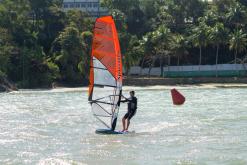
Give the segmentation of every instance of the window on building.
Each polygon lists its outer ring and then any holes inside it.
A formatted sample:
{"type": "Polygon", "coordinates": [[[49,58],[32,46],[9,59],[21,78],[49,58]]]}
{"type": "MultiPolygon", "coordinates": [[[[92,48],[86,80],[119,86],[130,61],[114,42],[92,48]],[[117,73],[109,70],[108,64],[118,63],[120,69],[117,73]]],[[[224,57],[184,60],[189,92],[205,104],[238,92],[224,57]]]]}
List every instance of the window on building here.
{"type": "Polygon", "coordinates": [[[80,4],[78,3],[76,3],[76,8],[80,8],[80,4]]]}
{"type": "Polygon", "coordinates": [[[82,3],[80,4],[81,8],[85,8],[86,6],[86,4],[84,3],[82,3]]]}
{"type": "Polygon", "coordinates": [[[92,7],[92,3],[88,3],[87,6],[87,7],[91,8],[92,7]]]}
{"type": "Polygon", "coordinates": [[[70,8],[74,8],[74,4],[72,2],[70,5],[70,8]]]}
{"type": "Polygon", "coordinates": [[[98,3],[93,3],[93,7],[96,8],[98,8],[99,4],[98,6],[98,3]]]}
{"type": "Polygon", "coordinates": [[[63,7],[65,8],[68,8],[68,5],[66,4],[65,3],[63,7]]]}

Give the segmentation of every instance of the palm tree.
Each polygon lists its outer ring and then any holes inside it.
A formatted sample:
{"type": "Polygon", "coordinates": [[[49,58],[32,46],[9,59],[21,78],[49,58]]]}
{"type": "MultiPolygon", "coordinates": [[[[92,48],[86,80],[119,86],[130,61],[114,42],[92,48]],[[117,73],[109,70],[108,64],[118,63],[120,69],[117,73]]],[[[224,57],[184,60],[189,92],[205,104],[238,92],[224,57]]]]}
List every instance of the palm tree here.
{"type": "Polygon", "coordinates": [[[153,62],[152,63],[153,56],[155,56],[154,44],[152,40],[153,36],[153,32],[148,32],[147,34],[143,36],[143,39],[139,42],[141,42],[141,46],[143,47],[144,52],[144,56],[142,58],[141,66],[140,75],[142,75],[142,69],[144,64],[147,60],[151,63],[150,66],[151,68],[151,66],[153,62]]]}
{"type": "Polygon", "coordinates": [[[215,60],[216,68],[216,78],[218,75],[218,70],[217,66],[218,64],[219,48],[221,44],[226,44],[228,34],[228,30],[225,28],[223,23],[216,23],[214,27],[210,29],[209,34],[209,38],[210,42],[214,45],[212,46],[216,46],[216,56],[215,60]]]}
{"type": "Polygon", "coordinates": [[[151,70],[155,61],[155,60],[159,58],[160,62],[161,74],[163,73],[163,56],[168,55],[169,44],[171,39],[171,34],[170,29],[163,25],[160,25],[155,31],[147,33],[143,38],[142,43],[143,41],[144,50],[144,54],[145,54],[143,59],[142,64],[144,63],[144,59],[147,60],[149,60],[149,76],[151,71],[151,70]]]}
{"type": "Polygon", "coordinates": [[[142,56],[144,52],[143,51],[142,46],[140,42],[137,37],[137,36],[134,35],[130,37],[126,51],[124,55],[124,58],[123,63],[125,67],[126,71],[126,76],[128,76],[128,74],[130,67],[137,64],[140,60],[140,59],[142,56]]]}
{"type": "Polygon", "coordinates": [[[170,61],[169,53],[170,49],[171,38],[171,33],[170,29],[163,25],[161,25],[157,30],[153,32],[152,40],[155,46],[154,45],[154,49],[156,53],[156,57],[158,57],[160,61],[161,76],[163,73],[163,57],[168,55],[170,61]]]}
{"type": "Polygon", "coordinates": [[[207,46],[208,42],[208,33],[209,29],[207,25],[206,25],[204,21],[201,21],[199,24],[199,26],[195,26],[192,30],[192,33],[191,40],[194,47],[199,47],[200,50],[199,65],[201,65],[202,55],[202,48],[207,46]]]}
{"type": "Polygon", "coordinates": [[[179,67],[180,61],[180,59],[181,55],[188,54],[187,48],[188,46],[188,44],[185,37],[183,35],[179,34],[175,34],[174,36],[173,34],[172,40],[173,38],[171,45],[172,52],[173,52],[176,57],[177,55],[177,64],[179,67]]]}
{"type": "Polygon", "coordinates": [[[232,4],[232,8],[231,6],[226,14],[226,18],[228,22],[230,25],[233,24],[233,27],[237,27],[238,28],[244,26],[244,23],[245,25],[247,21],[246,17],[247,19],[247,12],[241,4],[237,2],[236,2],[232,4]]]}
{"type": "Polygon", "coordinates": [[[237,54],[242,52],[246,51],[247,41],[247,34],[243,32],[243,30],[241,29],[239,30],[235,30],[230,36],[229,46],[230,50],[234,50],[235,51],[234,56],[234,62],[236,65],[237,61],[237,54]]]}

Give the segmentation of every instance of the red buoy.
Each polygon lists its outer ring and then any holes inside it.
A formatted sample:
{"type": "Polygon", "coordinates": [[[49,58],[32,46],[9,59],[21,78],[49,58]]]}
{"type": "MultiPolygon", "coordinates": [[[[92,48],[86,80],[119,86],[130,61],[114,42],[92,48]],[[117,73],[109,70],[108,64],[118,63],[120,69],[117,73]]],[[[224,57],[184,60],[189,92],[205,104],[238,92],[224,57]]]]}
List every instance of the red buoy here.
{"type": "Polygon", "coordinates": [[[171,92],[173,103],[175,105],[182,105],[185,101],[185,97],[175,89],[172,89],[171,92]]]}

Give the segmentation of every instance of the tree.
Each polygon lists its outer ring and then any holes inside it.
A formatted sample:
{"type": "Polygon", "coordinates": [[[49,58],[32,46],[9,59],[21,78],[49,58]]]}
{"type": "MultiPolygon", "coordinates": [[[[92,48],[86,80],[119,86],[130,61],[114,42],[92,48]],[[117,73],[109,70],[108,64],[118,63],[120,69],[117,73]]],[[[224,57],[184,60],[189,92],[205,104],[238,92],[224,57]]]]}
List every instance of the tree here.
{"type": "Polygon", "coordinates": [[[0,26],[0,74],[3,75],[1,76],[6,75],[9,61],[10,56],[12,51],[14,47],[12,44],[12,38],[11,34],[8,33],[8,29],[2,28],[0,26]]]}
{"type": "Polygon", "coordinates": [[[22,0],[14,1],[6,0],[1,2],[0,7],[0,17],[1,15],[0,24],[0,28],[5,27],[9,36],[12,38],[7,42],[3,41],[3,51],[1,51],[6,58],[8,56],[6,65],[4,65],[5,71],[8,77],[9,78],[14,81],[17,82],[20,87],[32,87],[49,86],[54,79],[51,75],[54,70],[54,66],[53,69],[49,67],[51,63],[47,63],[45,57],[44,51],[42,46],[38,44],[38,36],[39,32],[33,29],[33,25],[30,17],[31,9],[30,4],[28,0],[22,0]]]}
{"type": "Polygon", "coordinates": [[[199,24],[199,26],[194,26],[192,30],[191,38],[190,39],[194,47],[199,47],[200,52],[199,57],[199,65],[201,65],[202,57],[202,48],[207,46],[208,42],[208,35],[209,29],[207,25],[206,26],[205,22],[201,21],[199,24]]]}
{"type": "Polygon", "coordinates": [[[127,33],[127,27],[126,16],[122,11],[115,9],[111,11],[111,13],[114,19],[117,31],[118,31],[118,34],[127,33]]]}
{"type": "Polygon", "coordinates": [[[72,24],[80,31],[78,32],[82,32],[87,31],[93,29],[93,25],[94,21],[90,16],[89,18],[89,14],[85,12],[83,12],[79,10],[69,10],[66,14],[66,19],[65,23],[68,27],[69,26],[72,24]]]}
{"type": "Polygon", "coordinates": [[[228,12],[226,14],[227,21],[230,26],[235,28],[239,28],[244,26],[247,22],[247,12],[246,8],[243,7],[240,3],[236,2],[237,3],[233,3],[231,7],[230,7],[228,12]]]}
{"type": "Polygon", "coordinates": [[[144,20],[145,25],[141,28],[145,29],[143,31],[144,35],[145,34],[148,32],[152,31],[160,25],[162,23],[158,20],[161,20],[160,17],[161,17],[160,6],[165,6],[159,3],[162,3],[162,1],[158,1],[142,0],[140,5],[141,5],[140,9],[141,8],[144,14],[145,22],[144,20]]]}
{"type": "Polygon", "coordinates": [[[104,4],[102,5],[110,9],[110,13],[112,13],[118,11],[118,13],[122,12],[125,16],[126,23],[127,27],[127,32],[133,35],[138,35],[136,36],[140,37],[144,34],[145,28],[145,16],[142,9],[140,8],[141,6],[141,1],[139,0],[123,0],[125,1],[119,0],[113,0],[115,1],[109,0],[105,0],[101,3],[104,4]]]}
{"type": "Polygon", "coordinates": [[[151,66],[153,62],[153,56],[155,56],[155,51],[154,47],[155,45],[152,40],[153,36],[153,33],[152,32],[148,32],[148,33],[144,35],[142,40],[140,42],[143,48],[144,54],[142,58],[141,66],[140,75],[142,75],[142,69],[144,65],[144,64],[148,59],[149,63],[149,66],[151,66]]]}
{"type": "Polygon", "coordinates": [[[84,44],[83,43],[84,47],[84,51],[86,52],[83,52],[82,58],[78,65],[78,68],[82,74],[83,75],[88,79],[89,75],[90,63],[91,47],[91,46],[93,35],[90,31],[86,31],[81,34],[82,38],[82,41],[84,44]]]}
{"type": "Polygon", "coordinates": [[[154,47],[155,53],[156,51],[156,56],[159,58],[160,62],[161,75],[162,73],[163,75],[163,58],[164,56],[168,56],[168,65],[170,65],[170,45],[172,36],[171,33],[170,29],[165,26],[161,25],[157,30],[153,32],[153,36],[152,40],[155,46],[154,47]]]}
{"type": "Polygon", "coordinates": [[[234,50],[235,51],[234,56],[234,62],[236,65],[237,61],[237,54],[246,51],[247,41],[247,34],[242,31],[242,29],[238,30],[235,30],[234,32],[230,34],[230,38],[229,45],[230,50],[234,50]]]}
{"type": "Polygon", "coordinates": [[[38,41],[40,45],[42,45],[47,56],[50,55],[49,52],[51,48],[52,43],[55,39],[58,36],[59,32],[63,30],[65,26],[65,20],[66,22],[65,16],[66,16],[64,12],[63,12],[61,8],[62,4],[62,0],[29,0],[31,8],[29,19],[32,17],[33,22],[32,25],[32,29],[37,32],[38,32],[38,41]]]}
{"type": "Polygon", "coordinates": [[[143,48],[137,37],[138,36],[133,36],[129,35],[130,39],[129,37],[129,42],[126,44],[128,44],[127,49],[126,51],[122,53],[123,57],[123,63],[126,70],[125,69],[125,74],[128,75],[129,70],[131,66],[135,65],[139,62],[141,57],[142,57],[144,52],[143,53],[143,48]]]}
{"type": "Polygon", "coordinates": [[[227,44],[228,36],[228,30],[225,28],[223,23],[216,23],[214,27],[209,30],[209,38],[210,42],[216,46],[216,56],[215,60],[216,68],[216,76],[218,76],[217,67],[218,63],[219,49],[220,45],[223,44],[227,44]]]}
{"type": "Polygon", "coordinates": [[[245,6],[247,6],[247,1],[243,0],[238,0],[239,2],[240,3],[245,6]]]}
{"type": "Polygon", "coordinates": [[[157,2],[160,4],[159,9],[160,9],[158,15],[160,22],[167,24],[167,25],[172,31],[173,32],[183,32],[187,25],[198,22],[198,18],[202,17],[205,9],[206,7],[206,3],[199,0],[188,0],[184,1],[178,0],[165,0],[167,1],[163,1],[157,2]]]}
{"type": "Polygon", "coordinates": [[[177,59],[177,64],[179,67],[180,63],[180,57],[184,55],[188,55],[188,41],[186,41],[186,39],[183,35],[179,34],[175,34],[172,36],[171,49],[171,50],[175,57],[176,55],[177,59]]]}
{"type": "Polygon", "coordinates": [[[80,34],[78,30],[75,26],[69,26],[64,29],[64,30],[59,36],[56,41],[57,42],[59,43],[61,47],[61,51],[56,53],[55,61],[58,65],[59,66],[62,80],[63,81],[70,84],[73,83],[82,83],[83,79],[85,79],[81,73],[79,68],[78,67],[79,63],[81,63],[82,59],[86,54],[86,47],[81,35],[80,34]],[[59,55],[56,54],[60,53],[59,54],[59,55]]]}

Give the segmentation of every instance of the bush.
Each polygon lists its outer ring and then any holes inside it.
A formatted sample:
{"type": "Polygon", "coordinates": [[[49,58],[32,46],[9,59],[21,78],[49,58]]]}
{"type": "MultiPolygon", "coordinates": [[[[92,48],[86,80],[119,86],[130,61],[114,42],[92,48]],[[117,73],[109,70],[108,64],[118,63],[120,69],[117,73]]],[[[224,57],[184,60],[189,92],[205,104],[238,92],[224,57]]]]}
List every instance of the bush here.
{"type": "Polygon", "coordinates": [[[49,72],[48,71],[47,76],[49,80],[51,83],[61,78],[59,68],[55,63],[49,61],[45,64],[48,66],[49,72]]]}
{"type": "Polygon", "coordinates": [[[7,76],[6,75],[5,73],[4,73],[0,70],[0,79],[7,76]]]}

